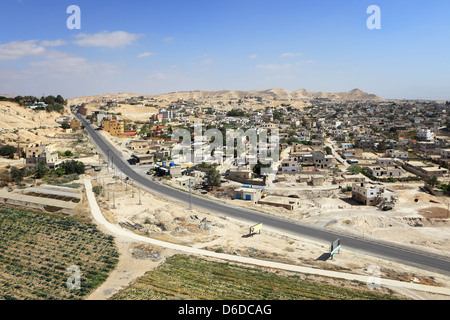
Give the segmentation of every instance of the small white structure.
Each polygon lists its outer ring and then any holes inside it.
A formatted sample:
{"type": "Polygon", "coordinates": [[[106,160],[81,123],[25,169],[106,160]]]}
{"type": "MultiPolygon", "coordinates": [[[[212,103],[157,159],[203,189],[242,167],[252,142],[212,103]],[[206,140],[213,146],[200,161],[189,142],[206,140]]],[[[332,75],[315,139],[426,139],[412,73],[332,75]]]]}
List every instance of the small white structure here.
{"type": "Polygon", "coordinates": [[[429,141],[434,139],[435,136],[433,132],[429,129],[422,129],[418,131],[417,135],[418,139],[423,140],[429,141]]]}

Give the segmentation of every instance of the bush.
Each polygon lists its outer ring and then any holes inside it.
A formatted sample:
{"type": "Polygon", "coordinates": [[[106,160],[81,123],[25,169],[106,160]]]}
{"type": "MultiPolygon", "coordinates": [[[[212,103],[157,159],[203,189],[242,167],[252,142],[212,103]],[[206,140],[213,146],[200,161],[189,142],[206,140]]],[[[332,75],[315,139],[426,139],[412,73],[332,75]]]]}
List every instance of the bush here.
{"type": "Polygon", "coordinates": [[[206,179],[209,186],[220,186],[221,182],[221,175],[219,171],[214,167],[212,167],[207,171],[206,175],[206,179]]]}
{"type": "Polygon", "coordinates": [[[69,129],[70,128],[70,124],[66,121],[64,121],[61,125],[62,129],[69,129]]]}
{"type": "Polygon", "coordinates": [[[102,186],[96,186],[92,188],[92,191],[96,194],[94,195],[99,196],[102,190],[102,186]]]}
{"type": "Polygon", "coordinates": [[[70,161],[66,161],[61,164],[60,168],[64,169],[67,175],[68,174],[84,174],[85,172],[85,168],[84,163],[78,161],[72,160],[70,161]]]}
{"type": "Polygon", "coordinates": [[[353,191],[352,190],[352,187],[351,186],[347,186],[347,187],[341,189],[342,191],[342,193],[349,192],[353,191]]]}
{"type": "Polygon", "coordinates": [[[7,145],[3,145],[5,146],[0,147],[0,156],[7,157],[8,157],[11,159],[15,158],[14,157],[14,155],[17,151],[17,148],[13,146],[7,145]]]}

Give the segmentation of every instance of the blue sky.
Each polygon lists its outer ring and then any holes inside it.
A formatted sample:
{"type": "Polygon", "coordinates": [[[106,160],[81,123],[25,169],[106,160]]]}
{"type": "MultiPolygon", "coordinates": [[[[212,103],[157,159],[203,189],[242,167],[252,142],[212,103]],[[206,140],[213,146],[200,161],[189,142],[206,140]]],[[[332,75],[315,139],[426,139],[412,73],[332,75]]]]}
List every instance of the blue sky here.
{"type": "Polygon", "coordinates": [[[341,92],[356,88],[388,98],[405,99],[450,99],[450,18],[450,1],[446,0],[339,0],[278,0],[209,0],[159,1],[137,0],[119,1],[89,0],[1,0],[0,5],[2,16],[0,23],[0,94],[62,95],[68,97],[121,92],[148,94],[195,90],[250,90],[276,88],[295,90],[302,88],[312,91],[341,92]],[[369,30],[365,24],[370,15],[366,12],[369,5],[378,5],[381,10],[381,30],[369,30]],[[69,30],[65,24],[70,15],[65,12],[71,4],[81,8],[81,30],[69,30]]]}

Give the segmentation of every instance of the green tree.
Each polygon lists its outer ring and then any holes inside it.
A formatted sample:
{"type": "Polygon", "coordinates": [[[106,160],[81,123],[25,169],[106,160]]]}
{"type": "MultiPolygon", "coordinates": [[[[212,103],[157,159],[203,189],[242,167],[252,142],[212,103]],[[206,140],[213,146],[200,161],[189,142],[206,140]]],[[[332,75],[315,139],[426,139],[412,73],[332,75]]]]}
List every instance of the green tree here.
{"type": "Polygon", "coordinates": [[[18,184],[23,181],[24,174],[23,171],[15,167],[12,167],[10,171],[11,177],[14,182],[18,184]]]}
{"type": "Polygon", "coordinates": [[[68,157],[72,157],[73,155],[72,151],[68,150],[67,149],[64,153],[64,156],[68,157]]]}
{"type": "Polygon", "coordinates": [[[206,176],[207,184],[210,186],[220,186],[221,182],[221,175],[219,171],[217,170],[215,166],[213,167],[212,167],[207,171],[206,176]]]}
{"type": "Polygon", "coordinates": [[[58,95],[55,100],[55,102],[59,104],[64,105],[67,103],[65,99],[60,95],[58,95]]]}
{"type": "Polygon", "coordinates": [[[61,125],[62,128],[65,129],[69,129],[70,128],[70,124],[66,121],[64,121],[61,125]]]}
{"type": "Polygon", "coordinates": [[[17,148],[13,146],[7,145],[3,145],[5,146],[0,147],[0,155],[4,157],[8,157],[11,159],[15,158],[14,157],[14,155],[17,151],[17,148]]]}
{"type": "Polygon", "coordinates": [[[361,166],[357,165],[351,165],[351,166],[347,168],[347,171],[353,174],[357,174],[362,173],[363,170],[361,166]]]}
{"type": "Polygon", "coordinates": [[[232,110],[228,112],[227,111],[227,116],[232,117],[241,117],[245,116],[245,111],[240,109],[234,109],[232,110]]]}
{"type": "Polygon", "coordinates": [[[258,160],[257,164],[253,167],[253,172],[258,175],[261,175],[261,169],[264,168],[268,168],[272,165],[268,164],[263,164],[258,160]]]}
{"type": "Polygon", "coordinates": [[[381,142],[377,145],[376,150],[379,153],[385,153],[387,149],[387,143],[384,141],[381,142]]]}
{"type": "Polygon", "coordinates": [[[39,179],[43,178],[48,171],[48,169],[45,162],[41,161],[39,161],[36,166],[35,169],[35,178],[38,179],[39,179]]]}
{"type": "Polygon", "coordinates": [[[59,168],[55,170],[56,175],[58,175],[60,177],[66,174],[65,170],[63,168],[59,168]]]}
{"type": "Polygon", "coordinates": [[[102,190],[102,186],[96,186],[92,188],[92,191],[96,194],[94,195],[99,196],[102,190]]]}
{"type": "Polygon", "coordinates": [[[80,162],[81,161],[69,160],[71,161],[66,161],[61,164],[60,167],[61,168],[65,170],[65,172],[67,175],[72,174],[79,174],[77,175],[84,174],[85,172],[85,168],[84,163],[80,162]]]}
{"type": "Polygon", "coordinates": [[[435,176],[432,177],[428,180],[428,184],[432,186],[433,187],[437,186],[439,183],[438,178],[435,176]]]}

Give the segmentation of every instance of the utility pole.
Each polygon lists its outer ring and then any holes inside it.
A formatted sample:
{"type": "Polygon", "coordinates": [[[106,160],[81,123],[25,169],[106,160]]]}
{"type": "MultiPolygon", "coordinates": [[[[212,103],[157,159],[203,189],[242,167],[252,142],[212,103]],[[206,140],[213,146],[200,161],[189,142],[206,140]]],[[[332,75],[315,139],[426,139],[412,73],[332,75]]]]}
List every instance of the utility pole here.
{"type": "Polygon", "coordinates": [[[115,202],[115,191],[113,191],[113,207],[111,208],[116,209],[115,202]]]}
{"type": "Polygon", "coordinates": [[[189,195],[190,193],[189,198],[189,210],[193,211],[192,210],[192,195],[191,182],[191,178],[189,178],[189,195]]]}
{"type": "Polygon", "coordinates": [[[133,179],[131,182],[132,197],[133,199],[134,197],[134,188],[133,179]]]}
{"type": "Polygon", "coordinates": [[[109,148],[107,151],[107,171],[109,174],[110,159],[109,152],[109,148]]]}
{"type": "MultiPolygon", "coordinates": [[[[447,218],[448,220],[449,216],[450,202],[448,198],[446,199],[447,207],[447,218]]],[[[445,193],[444,196],[446,196],[445,193]]]]}
{"type": "Polygon", "coordinates": [[[142,205],[141,198],[141,190],[139,187],[139,200],[138,205],[142,205]]]}

